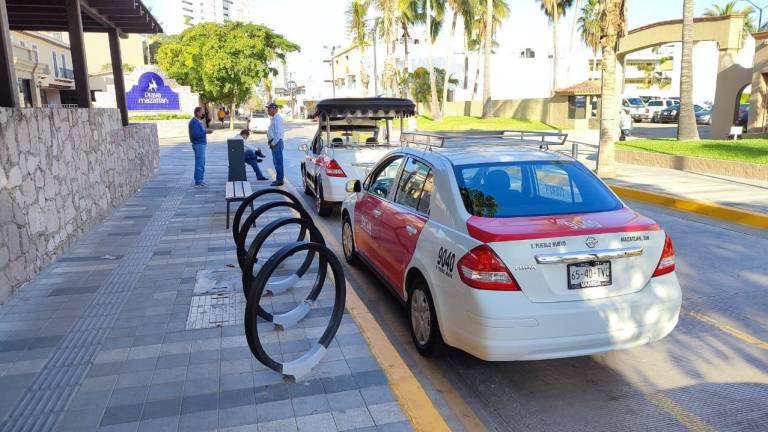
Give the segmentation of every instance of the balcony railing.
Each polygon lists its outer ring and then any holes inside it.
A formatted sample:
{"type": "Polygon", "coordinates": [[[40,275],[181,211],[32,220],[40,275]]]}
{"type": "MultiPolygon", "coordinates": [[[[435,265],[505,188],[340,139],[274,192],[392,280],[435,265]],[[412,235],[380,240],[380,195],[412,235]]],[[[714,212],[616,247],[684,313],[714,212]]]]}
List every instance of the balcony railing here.
{"type": "Polygon", "coordinates": [[[48,103],[50,104],[45,104],[45,108],[77,108],[80,106],[77,104],[64,104],[48,103]]]}
{"type": "Polygon", "coordinates": [[[72,69],[62,68],[64,67],[59,67],[57,70],[56,77],[61,78],[72,80],[74,80],[74,73],[72,69]]]}

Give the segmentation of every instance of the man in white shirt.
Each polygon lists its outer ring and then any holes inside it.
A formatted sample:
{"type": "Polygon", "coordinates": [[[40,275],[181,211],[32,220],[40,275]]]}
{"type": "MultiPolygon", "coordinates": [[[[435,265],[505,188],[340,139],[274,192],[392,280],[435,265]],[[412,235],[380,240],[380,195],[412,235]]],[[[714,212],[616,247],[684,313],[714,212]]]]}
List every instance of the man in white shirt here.
{"type": "Polygon", "coordinates": [[[283,186],[284,176],[283,151],[284,147],[283,141],[284,137],[284,125],[282,117],[278,111],[278,105],[274,103],[270,103],[266,106],[268,115],[272,118],[267,133],[268,144],[272,152],[274,166],[276,173],[276,180],[270,184],[273,186],[283,186]]]}
{"type": "Polygon", "coordinates": [[[628,110],[622,109],[620,113],[620,128],[621,132],[620,141],[626,141],[627,137],[629,137],[631,133],[633,126],[633,121],[630,115],[628,110]]]}

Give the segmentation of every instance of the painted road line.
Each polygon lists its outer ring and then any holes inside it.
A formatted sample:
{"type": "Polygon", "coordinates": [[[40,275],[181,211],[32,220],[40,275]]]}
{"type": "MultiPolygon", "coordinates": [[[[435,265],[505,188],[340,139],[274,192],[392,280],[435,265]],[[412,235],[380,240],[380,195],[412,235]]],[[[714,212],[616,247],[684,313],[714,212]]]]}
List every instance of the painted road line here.
{"type": "Polygon", "coordinates": [[[655,393],[651,394],[647,394],[646,398],[654,404],[674,417],[679,422],[691,431],[700,432],[717,432],[717,430],[693,414],[683,408],[671,399],[660,393],[655,393]]]}
{"type": "Polygon", "coordinates": [[[711,325],[743,341],[756,346],[762,349],[768,350],[768,343],[751,335],[736,329],[728,325],[721,323],[717,320],[706,315],[696,312],[687,311],[685,313],[703,322],[711,325]]]}
{"type": "Polygon", "coordinates": [[[640,201],[672,208],[675,209],[699,214],[731,222],[758,228],[768,229],[768,214],[730,207],[710,202],[684,198],[680,197],[656,192],[652,192],[616,185],[609,185],[617,194],[623,198],[640,201]]]}
{"type": "MultiPolygon", "coordinates": [[[[450,431],[448,425],[419,382],[387,337],[383,330],[347,280],[347,309],[352,317],[359,327],[374,356],[382,367],[389,381],[389,385],[402,408],[416,431],[450,431]]],[[[326,241],[333,244],[335,249],[341,248],[338,240],[331,236],[327,236],[326,241]]],[[[283,180],[295,195],[299,193],[287,177],[283,180]]],[[[274,176],[273,168],[268,170],[274,176]]]]}

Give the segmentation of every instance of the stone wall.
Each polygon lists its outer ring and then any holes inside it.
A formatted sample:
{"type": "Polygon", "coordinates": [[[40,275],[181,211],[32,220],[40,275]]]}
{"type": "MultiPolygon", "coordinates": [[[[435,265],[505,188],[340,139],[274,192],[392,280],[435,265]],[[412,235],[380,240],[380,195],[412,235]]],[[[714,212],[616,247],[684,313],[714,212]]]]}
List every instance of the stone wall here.
{"type": "MultiPolygon", "coordinates": [[[[550,107],[551,99],[545,98],[543,99],[525,99],[503,100],[492,100],[492,116],[496,117],[515,118],[541,121],[550,124],[550,107]]],[[[446,103],[446,116],[473,116],[478,117],[482,115],[483,101],[456,101],[446,103]]],[[[430,103],[419,104],[419,113],[429,115],[430,113],[430,103]]]]}
{"type": "Polygon", "coordinates": [[[105,217],[110,210],[134,193],[159,168],[159,148],[156,126],[142,123],[122,127],[119,112],[115,109],[22,109],[0,108],[0,304],[21,284],[30,279],[71,242],[105,217]]]}

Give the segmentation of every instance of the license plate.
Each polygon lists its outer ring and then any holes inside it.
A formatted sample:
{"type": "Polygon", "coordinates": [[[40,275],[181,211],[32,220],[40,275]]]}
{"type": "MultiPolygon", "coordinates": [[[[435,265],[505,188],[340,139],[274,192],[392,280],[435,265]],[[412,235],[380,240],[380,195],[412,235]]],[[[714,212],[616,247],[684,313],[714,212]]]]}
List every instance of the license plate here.
{"type": "Polygon", "coordinates": [[[579,289],[606,286],[611,285],[612,281],[611,270],[611,261],[598,261],[585,263],[569,264],[567,268],[569,285],[569,289],[579,289]]]}

